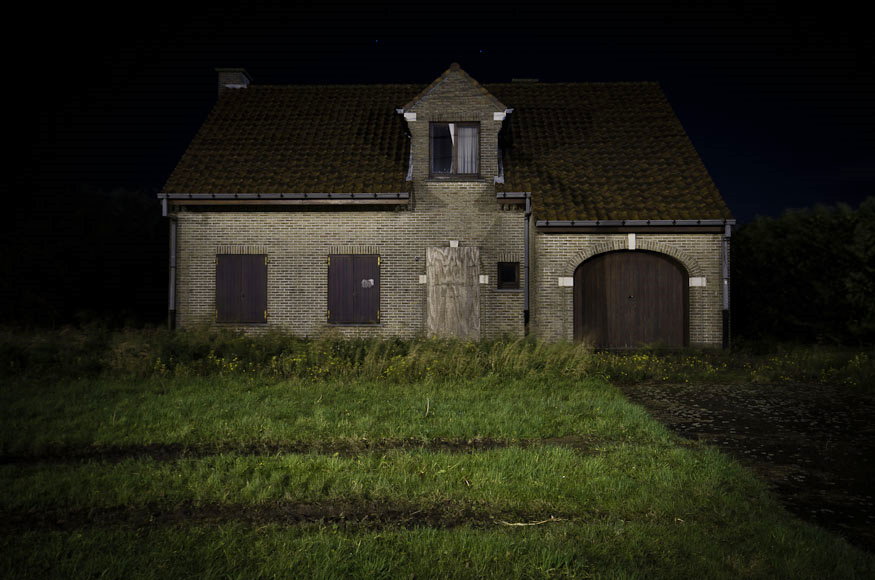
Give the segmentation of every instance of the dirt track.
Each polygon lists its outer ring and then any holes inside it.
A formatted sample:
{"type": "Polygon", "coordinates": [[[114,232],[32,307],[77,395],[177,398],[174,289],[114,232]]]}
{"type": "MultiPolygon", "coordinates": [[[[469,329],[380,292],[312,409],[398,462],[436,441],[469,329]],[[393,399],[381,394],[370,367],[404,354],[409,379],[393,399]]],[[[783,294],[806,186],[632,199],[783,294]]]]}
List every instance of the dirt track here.
{"type": "Polygon", "coordinates": [[[840,534],[859,547],[875,553],[875,398],[854,392],[854,388],[804,384],[774,385],[724,385],[640,384],[620,387],[630,400],[643,406],[657,419],[685,438],[706,441],[733,456],[767,482],[789,510],[801,518],[840,534]]]}

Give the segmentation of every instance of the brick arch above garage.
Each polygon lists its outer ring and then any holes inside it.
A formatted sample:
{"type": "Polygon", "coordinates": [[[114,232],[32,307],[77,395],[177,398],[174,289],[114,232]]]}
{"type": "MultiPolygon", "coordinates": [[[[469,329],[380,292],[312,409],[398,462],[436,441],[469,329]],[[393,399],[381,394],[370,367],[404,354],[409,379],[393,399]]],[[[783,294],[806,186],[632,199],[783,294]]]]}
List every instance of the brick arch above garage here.
{"type": "MultiPolygon", "coordinates": [[[[690,277],[704,276],[704,270],[696,259],[681,249],[669,244],[650,239],[645,236],[637,236],[635,250],[652,251],[670,256],[679,262],[686,270],[690,277]]],[[[579,265],[586,260],[596,255],[614,251],[629,250],[627,237],[603,242],[582,249],[565,263],[566,276],[572,276],[579,265]]]]}

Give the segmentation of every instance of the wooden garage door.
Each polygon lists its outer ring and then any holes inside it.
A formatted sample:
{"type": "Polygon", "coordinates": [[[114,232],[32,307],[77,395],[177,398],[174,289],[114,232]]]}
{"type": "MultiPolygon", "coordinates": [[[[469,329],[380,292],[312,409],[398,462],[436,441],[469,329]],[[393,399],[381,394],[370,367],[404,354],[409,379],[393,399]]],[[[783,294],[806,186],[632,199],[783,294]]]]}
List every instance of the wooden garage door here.
{"type": "Polygon", "coordinates": [[[687,277],[683,269],[677,262],[665,255],[640,251],[622,251],[599,255],[582,263],[574,273],[574,333],[577,340],[588,340],[598,347],[611,348],[629,348],[649,344],[674,347],[686,346],[687,342],[687,277]]]}

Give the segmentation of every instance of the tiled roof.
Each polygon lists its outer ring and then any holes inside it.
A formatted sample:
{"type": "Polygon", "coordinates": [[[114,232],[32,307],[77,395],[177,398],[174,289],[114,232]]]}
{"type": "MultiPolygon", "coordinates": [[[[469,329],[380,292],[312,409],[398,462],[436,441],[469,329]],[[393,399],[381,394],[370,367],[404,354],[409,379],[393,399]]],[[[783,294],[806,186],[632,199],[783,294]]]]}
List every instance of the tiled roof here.
{"type": "MultiPolygon", "coordinates": [[[[657,83],[510,83],[484,86],[493,96],[515,110],[509,116],[512,144],[504,151],[505,183],[497,185],[500,191],[531,191],[536,219],[558,220],[627,219],[708,219],[732,217],[657,83]]],[[[224,92],[163,189],[164,193],[384,193],[409,191],[410,183],[405,181],[410,147],[403,118],[394,110],[423,91],[420,85],[253,86],[224,92]]]]}
{"type": "Polygon", "coordinates": [[[405,181],[409,152],[405,120],[394,110],[420,89],[419,85],[251,86],[247,88],[225,90],[164,187],[164,193],[389,193],[409,191],[410,183],[405,181]]]}
{"type": "Polygon", "coordinates": [[[512,144],[504,158],[506,177],[500,191],[531,191],[536,219],[551,220],[684,219],[723,219],[732,216],[657,83],[570,83],[566,84],[512,83],[487,85],[487,89],[515,111],[509,116],[512,144]]]}

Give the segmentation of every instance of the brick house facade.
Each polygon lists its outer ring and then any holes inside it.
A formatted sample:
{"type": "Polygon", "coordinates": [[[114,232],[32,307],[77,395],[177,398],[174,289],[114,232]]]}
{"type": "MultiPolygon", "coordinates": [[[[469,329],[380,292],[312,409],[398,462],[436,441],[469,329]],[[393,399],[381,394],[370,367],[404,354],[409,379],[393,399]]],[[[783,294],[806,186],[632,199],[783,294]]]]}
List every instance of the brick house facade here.
{"type": "Polygon", "coordinates": [[[259,332],[275,327],[308,337],[332,328],[348,336],[452,336],[481,340],[529,333],[550,340],[587,339],[599,346],[621,348],[648,343],[717,346],[725,342],[728,305],[728,238],[733,219],[658,86],[652,83],[512,83],[482,87],[455,63],[430,85],[258,86],[241,69],[219,69],[219,100],[158,197],[171,224],[170,311],[177,326],[213,325],[259,332]]]}

